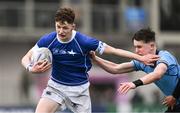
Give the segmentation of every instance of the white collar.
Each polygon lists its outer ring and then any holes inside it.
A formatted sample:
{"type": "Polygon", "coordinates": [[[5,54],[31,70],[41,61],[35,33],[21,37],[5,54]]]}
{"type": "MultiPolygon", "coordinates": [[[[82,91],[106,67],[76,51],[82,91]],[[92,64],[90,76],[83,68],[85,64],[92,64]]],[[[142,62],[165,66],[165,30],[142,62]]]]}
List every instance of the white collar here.
{"type": "Polygon", "coordinates": [[[62,43],[67,43],[71,42],[74,38],[76,34],[76,31],[74,30],[72,30],[72,35],[70,40],[66,42],[61,41],[59,37],[58,38],[58,33],[56,37],[59,42],[62,43]]]}

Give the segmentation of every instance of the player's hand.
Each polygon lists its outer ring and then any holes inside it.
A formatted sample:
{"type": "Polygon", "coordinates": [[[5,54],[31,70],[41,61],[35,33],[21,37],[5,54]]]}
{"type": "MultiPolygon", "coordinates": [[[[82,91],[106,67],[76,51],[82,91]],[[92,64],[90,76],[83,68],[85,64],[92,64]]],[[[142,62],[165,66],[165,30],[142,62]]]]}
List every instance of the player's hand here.
{"type": "Polygon", "coordinates": [[[135,89],[136,87],[134,83],[130,82],[123,82],[125,83],[121,83],[119,88],[118,91],[120,94],[125,94],[131,89],[135,89]]]}
{"type": "Polygon", "coordinates": [[[31,72],[35,73],[39,73],[47,71],[49,68],[50,70],[51,65],[50,62],[49,64],[47,60],[45,60],[40,62],[35,63],[32,67],[31,72]]]}
{"type": "Polygon", "coordinates": [[[154,65],[154,62],[158,60],[159,58],[159,56],[158,55],[148,54],[143,56],[142,55],[141,61],[146,65],[154,65]]]}
{"type": "Polygon", "coordinates": [[[168,96],[164,98],[162,104],[166,106],[171,108],[172,111],[173,107],[176,103],[176,99],[172,96],[168,96]]]}
{"type": "Polygon", "coordinates": [[[90,58],[94,60],[96,59],[96,55],[94,51],[90,51],[89,54],[90,54],[90,58]]]}

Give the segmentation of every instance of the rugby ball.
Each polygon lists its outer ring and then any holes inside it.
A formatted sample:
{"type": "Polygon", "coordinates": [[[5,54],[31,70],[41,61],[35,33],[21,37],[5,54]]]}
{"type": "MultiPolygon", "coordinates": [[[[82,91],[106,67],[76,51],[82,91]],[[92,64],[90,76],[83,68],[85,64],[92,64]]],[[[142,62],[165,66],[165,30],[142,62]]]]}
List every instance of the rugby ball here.
{"type": "Polygon", "coordinates": [[[31,59],[31,64],[33,64],[34,66],[35,63],[45,61],[45,60],[49,62],[47,63],[52,63],[52,55],[51,51],[47,48],[43,47],[35,49],[34,48],[31,59]]]}

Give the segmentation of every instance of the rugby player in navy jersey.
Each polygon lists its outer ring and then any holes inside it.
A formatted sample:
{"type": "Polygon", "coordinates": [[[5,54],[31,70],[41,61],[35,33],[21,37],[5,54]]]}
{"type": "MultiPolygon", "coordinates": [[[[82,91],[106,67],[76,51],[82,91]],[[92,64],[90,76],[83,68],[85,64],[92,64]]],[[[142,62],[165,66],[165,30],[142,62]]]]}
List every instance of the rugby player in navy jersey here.
{"type": "Polygon", "coordinates": [[[142,29],[136,32],[132,39],[136,53],[140,55],[153,54],[159,55],[160,56],[159,60],[155,62],[154,66],[146,65],[136,60],[131,60],[133,61],[129,62],[118,64],[108,61],[97,56],[95,56],[94,52],[92,55],[93,60],[101,67],[105,70],[109,72],[114,74],[118,74],[130,72],[135,71],[142,71],[146,73],[148,73],[139,79],[132,82],[127,82],[121,83],[119,88],[118,91],[123,94],[126,94],[129,90],[134,89],[139,86],[148,84],[153,83],[155,83],[166,96],[162,103],[168,107],[168,110],[165,112],[180,112],[180,80],[179,82],[180,76],[180,66],[176,59],[172,54],[165,50],[157,50],[157,47],[155,41],[155,32],[154,32],[149,28],[147,29],[142,29]]]}
{"type": "Polygon", "coordinates": [[[49,48],[52,53],[53,58],[52,65],[52,72],[46,88],[43,92],[36,109],[36,113],[53,113],[59,109],[62,110],[68,108],[75,113],[91,113],[91,102],[89,94],[89,80],[88,82],[89,77],[88,72],[92,65],[90,60],[90,56],[89,51],[95,51],[102,55],[104,53],[126,57],[138,60],[146,64],[150,64],[158,59],[158,55],[149,55],[143,56],[127,51],[120,49],[114,48],[94,38],[81,33],[75,30],[75,23],[74,25],[75,14],[73,10],[69,8],[61,8],[57,10],[55,17],[55,23],[56,31],[52,32],[41,37],[34,47],[32,47],[22,59],[22,65],[29,71],[33,73],[37,73],[44,72],[51,67],[51,64],[48,64],[46,61],[37,63],[31,66],[30,59],[32,55],[32,51],[37,48],[44,47],[49,48]]]}

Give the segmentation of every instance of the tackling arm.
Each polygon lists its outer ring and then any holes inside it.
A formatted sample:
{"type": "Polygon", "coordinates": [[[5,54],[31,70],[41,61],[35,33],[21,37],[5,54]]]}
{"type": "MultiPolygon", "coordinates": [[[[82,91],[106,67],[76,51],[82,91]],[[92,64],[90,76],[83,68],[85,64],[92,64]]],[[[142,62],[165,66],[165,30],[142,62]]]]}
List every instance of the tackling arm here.
{"type": "Polygon", "coordinates": [[[151,83],[155,81],[160,79],[164,74],[166,72],[167,68],[166,64],[162,63],[161,63],[159,64],[158,64],[153,72],[148,74],[137,80],[132,82],[129,82],[121,83],[119,88],[118,91],[123,94],[126,94],[130,89],[134,89],[139,86],[142,85],[150,84],[151,83]]]}
{"type": "Polygon", "coordinates": [[[161,63],[157,65],[153,72],[146,75],[139,79],[143,82],[144,86],[145,84],[149,84],[157,80],[161,79],[162,75],[163,76],[167,69],[167,65],[163,63],[161,63]]]}
{"type": "Polygon", "coordinates": [[[101,58],[97,56],[94,56],[93,59],[94,62],[106,71],[113,74],[118,74],[130,72],[134,71],[133,65],[129,62],[118,64],[111,62],[107,60],[101,58]]]}

